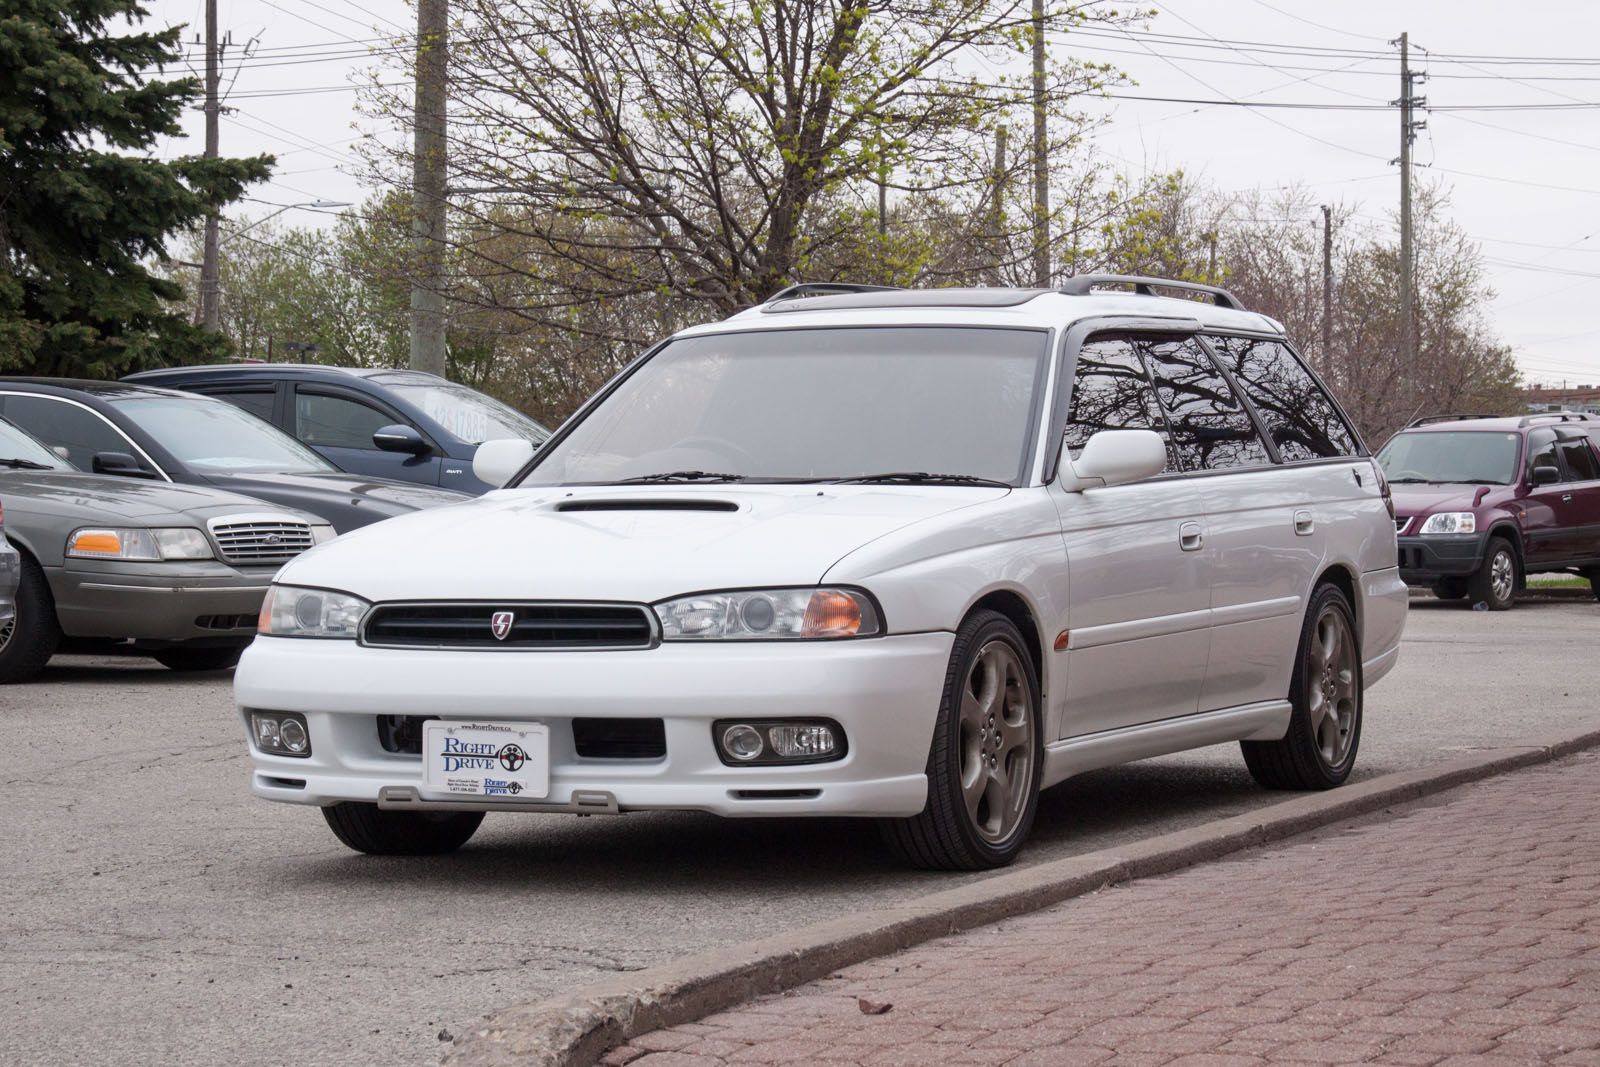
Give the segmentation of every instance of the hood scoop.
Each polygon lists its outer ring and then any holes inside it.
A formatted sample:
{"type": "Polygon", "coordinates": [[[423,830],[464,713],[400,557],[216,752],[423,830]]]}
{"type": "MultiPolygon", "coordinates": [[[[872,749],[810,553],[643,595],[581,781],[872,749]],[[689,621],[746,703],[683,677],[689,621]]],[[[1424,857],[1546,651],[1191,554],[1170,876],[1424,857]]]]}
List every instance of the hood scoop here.
{"type": "Polygon", "coordinates": [[[705,499],[670,499],[645,497],[629,499],[583,499],[563,501],[554,507],[557,512],[663,512],[737,512],[740,506],[733,501],[705,499]]]}

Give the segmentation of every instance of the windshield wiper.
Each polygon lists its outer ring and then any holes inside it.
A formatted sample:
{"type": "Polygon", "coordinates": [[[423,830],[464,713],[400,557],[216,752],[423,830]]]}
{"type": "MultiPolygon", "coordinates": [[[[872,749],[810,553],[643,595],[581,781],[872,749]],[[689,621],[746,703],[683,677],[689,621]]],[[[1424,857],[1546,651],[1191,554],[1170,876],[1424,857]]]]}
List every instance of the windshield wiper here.
{"type": "Polygon", "coordinates": [[[829,484],[857,484],[880,483],[970,485],[1012,489],[1009,483],[973,475],[918,472],[887,472],[883,473],[831,479],[827,480],[829,484]]]}
{"type": "Polygon", "coordinates": [[[39,470],[52,470],[57,469],[49,465],[19,458],[0,458],[0,466],[5,466],[14,469],[39,470]]]}
{"type": "Polygon", "coordinates": [[[621,479],[611,484],[633,484],[683,482],[718,482],[722,483],[744,481],[746,476],[737,474],[710,472],[698,470],[683,470],[621,479]]]}
{"type": "Polygon", "coordinates": [[[1390,484],[1438,484],[1429,479],[1421,478],[1391,478],[1387,479],[1390,484]]]}

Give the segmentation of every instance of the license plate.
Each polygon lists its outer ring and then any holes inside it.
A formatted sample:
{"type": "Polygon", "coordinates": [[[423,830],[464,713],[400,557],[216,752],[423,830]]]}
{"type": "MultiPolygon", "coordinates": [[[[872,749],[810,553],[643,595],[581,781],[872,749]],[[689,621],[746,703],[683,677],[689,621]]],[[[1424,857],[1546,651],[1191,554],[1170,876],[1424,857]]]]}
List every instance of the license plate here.
{"type": "Polygon", "coordinates": [[[424,791],[435,795],[517,799],[543,799],[549,792],[549,730],[545,724],[456,722],[428,720],[423,728],[424,791]]]}

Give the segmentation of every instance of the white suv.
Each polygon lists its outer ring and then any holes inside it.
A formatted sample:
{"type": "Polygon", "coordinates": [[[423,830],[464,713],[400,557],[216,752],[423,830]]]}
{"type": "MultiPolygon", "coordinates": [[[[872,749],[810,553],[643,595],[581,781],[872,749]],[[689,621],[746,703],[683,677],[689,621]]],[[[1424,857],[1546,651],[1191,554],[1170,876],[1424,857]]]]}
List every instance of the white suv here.
{"type": "Polygon", "coordinates": [[[370,853],[441,852],[463,845],[487,813],[695,809],[730,816],[854,815],[880,819],[889,845],[909,862],[942,869],[1007,864],[1028,836],[1039,790],[1087,769],[1233,740],[1263,786],[1292,789],[1332,788],[1350,775],[1361,731],[1363,690],[1393,667],[1407,608],[1386,484],[1353,429],[1271,319],[1242,310],[1226,291],[1150,279],[1089,277],[1058,291],[797,286],[722,323],[688,329],[646,353],[584,406],[535,456],[524,441],[487,442],[474,459],[479,477],[508,487],[472,501],[381,522],[302,555],[280,571],[235,682],[261,797],[318,806],[348,846],[370,853]],[[1187,300],[1152,295],[1152,286],[1204,291],[1187,300]]]}

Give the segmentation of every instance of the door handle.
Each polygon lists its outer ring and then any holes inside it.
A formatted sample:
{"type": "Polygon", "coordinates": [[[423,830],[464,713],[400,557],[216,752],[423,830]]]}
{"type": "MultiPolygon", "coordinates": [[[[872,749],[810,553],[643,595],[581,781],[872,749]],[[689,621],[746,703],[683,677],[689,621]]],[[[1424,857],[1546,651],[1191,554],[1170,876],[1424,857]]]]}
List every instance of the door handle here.
{"type": "Polygon", "coordinates": [[[1571,502],[1573,498],[1571,493],[1566,493],[1568,494],[1563,494],[1561,498],[1562,502],[1571,502]]]}
{"type": "Polygon", "coordinates": [[[1297,536],[1309,536],[1315,529],[1314,519],[1310,511],[1304,510],[1294,512],[1294,531],[1297,536]]]}
{"type": "Polygon", "coordinates": [[[1182,551],[1199,551],[1203,544],[1203,533],[1199,524],[1192,522],[1187,522],[1180,525],[1179,534],[1180,547],[1182,551]]]}

